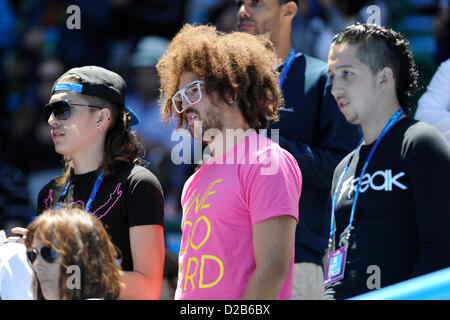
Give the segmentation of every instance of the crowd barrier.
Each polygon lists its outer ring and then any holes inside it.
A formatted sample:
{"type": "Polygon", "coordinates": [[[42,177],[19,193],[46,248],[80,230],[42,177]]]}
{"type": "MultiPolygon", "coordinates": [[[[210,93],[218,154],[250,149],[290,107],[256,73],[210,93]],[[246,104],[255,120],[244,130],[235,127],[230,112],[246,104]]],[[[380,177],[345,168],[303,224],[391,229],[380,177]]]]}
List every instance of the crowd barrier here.
{"type": "Polygon", "coordinates": [[[450,300],[450,267],[418,277],[380,289],[374,291],[350,298],[349,300],[450,300]]]}

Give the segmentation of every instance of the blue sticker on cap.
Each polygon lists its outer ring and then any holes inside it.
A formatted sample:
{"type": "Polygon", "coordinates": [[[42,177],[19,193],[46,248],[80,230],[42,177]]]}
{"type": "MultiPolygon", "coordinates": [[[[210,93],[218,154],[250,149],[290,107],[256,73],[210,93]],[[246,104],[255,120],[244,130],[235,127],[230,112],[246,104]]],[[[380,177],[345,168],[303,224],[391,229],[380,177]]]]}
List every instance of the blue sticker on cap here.
{"type": "Polygon", "coordinates": [[[130,125],[133,126],[134,126],[140,123],[140,120],[138,116],[130,107],[126,106],[125,107],[125,111],[129,113],[130,117],[130,125]]]}
{"type": "Polygon", "coordinates": [[[71,91],[82,92],[82,87],[84,87],[80,84],[66,83],[57,83],[59,84],[55,84],[54,89],[53,87],[52,93],[56,91],[71,91]]]}

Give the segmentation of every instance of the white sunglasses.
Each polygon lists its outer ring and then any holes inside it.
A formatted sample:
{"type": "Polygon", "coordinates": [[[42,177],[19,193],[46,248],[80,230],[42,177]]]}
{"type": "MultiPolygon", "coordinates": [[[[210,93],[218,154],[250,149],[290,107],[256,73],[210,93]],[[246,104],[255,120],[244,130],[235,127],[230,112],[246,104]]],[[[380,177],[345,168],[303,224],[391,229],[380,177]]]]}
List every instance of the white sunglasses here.
{"type": "Polygon", "coordinates": [[[182,106],[183,99],[190,105],[197,103],[202,99],[202,94],[200,86],[205,82],[200,80],[196,80],[189,83],[175,93],[172,97],[172,104],[175,110],[179,113],[185,112],[182,106]]]}

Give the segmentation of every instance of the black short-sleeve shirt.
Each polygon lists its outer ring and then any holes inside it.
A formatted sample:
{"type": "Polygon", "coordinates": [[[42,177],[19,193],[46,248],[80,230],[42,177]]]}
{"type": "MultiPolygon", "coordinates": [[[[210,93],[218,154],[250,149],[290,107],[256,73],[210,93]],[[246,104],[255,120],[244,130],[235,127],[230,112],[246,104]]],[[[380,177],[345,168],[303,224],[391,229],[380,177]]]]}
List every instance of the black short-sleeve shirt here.
{"type": "MultiPolygon", "coordinates": [[[[147,169],[139,165],[128,165],[121,168],[114,174],[105,177],[94,199],[89,211],[101,221],[110,236],[113,243],[120,249],[123,258],[121,267],[125,271],[133,271],[133,265],[130,244],[129,228],[144,225],[164,225],[164,201],[162,188],[157,178],[147,169]]],[[[98,175],[97,170],[83,174],[73,176],[66,197],[59,199],[65,185],[59,186],[52,179],[40,192],[38,198],[38,214],[42,213],[45,209],[52,208],[60,201],[66,206],[77,206],[84,210],[98,175]]]]}

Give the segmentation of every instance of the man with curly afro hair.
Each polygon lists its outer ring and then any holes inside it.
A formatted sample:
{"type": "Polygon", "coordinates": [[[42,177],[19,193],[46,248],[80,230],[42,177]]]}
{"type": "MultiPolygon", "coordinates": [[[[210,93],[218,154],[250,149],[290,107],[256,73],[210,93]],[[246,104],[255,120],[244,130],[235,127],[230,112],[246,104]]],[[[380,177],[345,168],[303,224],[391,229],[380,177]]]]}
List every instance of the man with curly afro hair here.
{"type": "Polygon", "coordinates": [[[178,120],[178,127],[187,126],[193,136],[207,144],[210,156],[194,174],[185,183],[181,199],[183,212],[178,281],[175,299],[291,299],[295,228],[298,218],[298,204],[302,183],[300,169],[291,154],[257,131],[266,128],[269,121],[276,120],[283,100],[278,85],[278,72],[274,69],[277,59],[270,41],[265,37],[257,37],[243,33],[223,34],[211,26],[197,26],[185,25],[173,39],[157,66],[161,81],[162,115],[165,120],[174,117],[178,120]]]}

